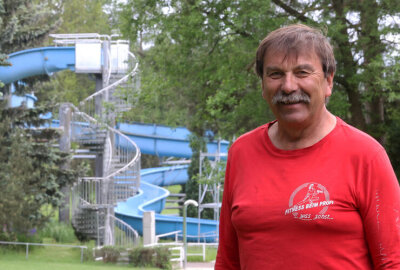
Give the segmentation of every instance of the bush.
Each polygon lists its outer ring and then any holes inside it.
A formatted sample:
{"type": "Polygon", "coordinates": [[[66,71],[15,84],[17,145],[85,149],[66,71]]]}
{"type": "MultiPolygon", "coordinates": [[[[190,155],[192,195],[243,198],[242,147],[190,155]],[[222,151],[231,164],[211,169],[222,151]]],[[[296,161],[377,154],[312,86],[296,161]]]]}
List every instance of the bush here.
{"type": "Polygon", "coordinates": [[[39,233],[40,237],[43,238],[49,238],[53,239],[58,243],[72,243],[76,242],[77,238],[75,236],[74,231],[71,225],[69,224],[64,223],[60,223],[56,221],[51,221],[53,222],[48,223],[45,228],[42,229],[39,233]]]}
{"type": "Polygon", "coordinates": [[[84,249],[83,250],[83,261],[87,262],[90,261],[94,261],[95,257],[94,256],[94,251],[93,247],[88,246],[88,248],[84,249]]]}
{"type": "Polygon", "coordinates": [[[168,248],[164,247],[158,247],[154,249],[156,250],[156,256],[152,259],[154,259],[154,266],[158,268],[165,269],[172,269],[170,260],[171,258],[171,253],[168,248]]]}
{"type": "Polygon", "coordinates": [[[120,256],[120,252],[119,248],[112,246],[105,246],[98,252],[100,252],[99,255],[103,258],[103,262],[108,263],[108,262],[112,263],[116,263],[118,260],[120,256]]]}
{"type": "Polygon", "coordinates": [[[138,247],[129,252],[129,260],[131,264],[136,267],[155,267],[163,269],[172,269],[170,261],[171,255],[170,251],[165,247],[146,248],[142,247],[138,247]]]}

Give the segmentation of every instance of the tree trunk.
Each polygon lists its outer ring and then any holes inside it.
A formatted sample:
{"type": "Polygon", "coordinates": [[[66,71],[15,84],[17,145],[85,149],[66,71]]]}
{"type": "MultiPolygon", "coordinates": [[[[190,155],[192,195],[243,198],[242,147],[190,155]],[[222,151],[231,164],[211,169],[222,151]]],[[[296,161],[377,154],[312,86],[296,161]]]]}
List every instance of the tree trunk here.
{"type": "Polygon", "coordinates": [[[342,58],[340,62],[342,63],[343,67],[343,78],[341,82],[348,96],[350,104],[351,120],[351,124],[363,130],[367,129],[366,128],[366,121],[363,112],[363,106],[361,100],[361,96],[359,90],[359,86],[356,81],[352,79],[357,73],[358,68],[351,51],[351,47],[349,39],[348,29],[346,19],[345,9],[345,5],[343,1],[339,0],[333,0],[332,3],[336,16],[343,26],[340,30],[338,34],[333,37],[342,58]]]}
{"type": "Polygon", "coordinates": [[[384,130],[381,128],[384,121],[384,108],[383,104],[384,100],[382,96],[382,90],[380,86],[377,82],[383,77],[383,65],[382,54],[384,51],[384,46],[381,41],[378,27],[379,11],[378,5],[375,1],[367,0],[369,1],[361,0],[359,4],[361,29],[359,38],[364,58],[364,62],[362,65],[364,72],[365,90],[369,98],[368,106],[369,110],[368,113],[370,122],[369,131],[377,140],[383,143],[385,134],[384,130]]]}

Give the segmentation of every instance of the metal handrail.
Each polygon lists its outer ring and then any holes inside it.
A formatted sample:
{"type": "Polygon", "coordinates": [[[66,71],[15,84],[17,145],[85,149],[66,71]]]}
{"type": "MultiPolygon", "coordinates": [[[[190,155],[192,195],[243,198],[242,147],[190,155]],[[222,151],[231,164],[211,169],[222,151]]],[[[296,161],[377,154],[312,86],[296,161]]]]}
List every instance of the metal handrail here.
{"type": "MultiPolygon", "coordinates": [[[[138,148],[137,144],[133,141],[127,136],[118,130],[113,128],[109,126],[105,126],[107,129],[117,134],[132,144],[132,146],[136,149],[136,153],[134,158],[126,165],[124,167],[109,175],[102,178],[110,178],[115,176],[119,173],[127,169],[131,165],[135,162],[136,162],[140,155],[139,146],[138,148]]],[[[77,113],[83,116],[95,124],[99,123],[96,119],[83,112],[79,111],[79,109],[73,105],[71,105],[76,111],[77,109],[77,113]]]]}
{"type": "Polygon", "coordinates": [[[175,242],[179,241],[178,240],[178,235],[182,233],[182,230],[177,230],[179,231],[174,231],[167,233],[156,235],[156,242],[157,244],[160,238],[172,235],[175,235],[175,242]]]}
{"type": "MultiPolygon", "coordinates": [[[[101,90],[94,93],[80,102],[80,105],[83,106],[85,102],[86,102],[98,96],[103,94],[103,93],[108,91],[121,83],[126,81],[129,77],[135,75],[135,74],[137,71],[139,63],[137,61],[135,65],[135,66],[130,73],[129,73],[120,79],[102,89],[101,90]]],[[[129,56],[136,60],[136,56],[130,52],[128,51],[129,56]]]]}
{"type": "MultiPolygon", "coordinates": [[[[129,224],[118,218],[114,216],[110,216],[111,219],[116,223],[117,227],[120,227],[122,225],[129,233],[127,234],[131,234],[134,238],[132,242],[133,246],[134,245],[138,243],[139,235],[137,231],[132,228],[129,224]]],[[[129,238],[128,236],[127,238],[129,238]]]]}
{"type": "MultiPolygon", "coordinates": [[[[140,155],[140,151],[136,151],[135,157],[126,165],[120,169],[111,174],[106,177],[108,178],[113,177],[122,172],[126,170],[131,165],[135,162],[136,162],[140,155]]],[[[115,129],[110,127],[110,130],[114,131],[116,133],[120,136],[126,139],[130,142],[131,142],[133,146],[137,149],[139,149],[136,143],[130,139],[130,138],[119,131],[115,129]]]]}
{"type": "Polygon", "coordinates": [[[112,143],[110,138],[107,138],[106,146],[107,144],[107,147],[108,145],[107,150],[109,154],[109,157],[105,167],[105,169],[107,172],[110,168],[112,161],[112,143]]]}

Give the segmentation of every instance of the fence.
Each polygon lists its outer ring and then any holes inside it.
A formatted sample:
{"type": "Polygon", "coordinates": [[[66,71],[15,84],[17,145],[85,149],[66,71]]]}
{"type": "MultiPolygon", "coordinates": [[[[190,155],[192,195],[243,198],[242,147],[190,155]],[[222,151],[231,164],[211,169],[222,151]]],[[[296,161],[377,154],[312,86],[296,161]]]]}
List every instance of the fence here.
{"type": "Polygon", "coordinates": [[[13,245],[25,245],[26,247],[26,259],[28,259],[29,253],[29,246],[44,246],[61,247],[80,248],[81,250],[81,262],[83,262],[83,250],[88,248],[86,247],[88,246],[79,246],[71,245],[53,244],[48,244],[36,243],[18,242],[14,242],[0,241],[0,244],[13,245]]]}
{"type": "MultiPolygon", "coordinates": [[[[180,257],[171,259],[171,261],[177,261],[181,263],[183,263],[184,256],[183,251],[183,243],[181,242],[168,242],[164,243],[156,243],[143,246],[146,247],[167,246],[168,246],[172,247],[168,249],[173,250],[179,250],[179,256],[180,257]]],[[[197,246],[202,248],[202,252],[200,253],[189,253],[188,252],[187,257],[194,256],[202,256],[203,261],[207,260],[206,259],[206,248],[207,246],[211,246],[218,247],[218,243],[209,243],[201,242],[203,243],[198,243],[192,242],[194,243],[188,243],[189,248],[190,247],[197,246]]]]}

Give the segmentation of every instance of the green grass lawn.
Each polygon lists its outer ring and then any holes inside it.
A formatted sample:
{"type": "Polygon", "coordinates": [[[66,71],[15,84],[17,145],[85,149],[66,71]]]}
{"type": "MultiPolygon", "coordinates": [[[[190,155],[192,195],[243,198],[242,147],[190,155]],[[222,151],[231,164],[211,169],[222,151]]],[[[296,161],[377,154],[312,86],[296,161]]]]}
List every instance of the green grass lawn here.
{"type": "Polygon", "coordinates": [[[54,269],[61,270],[117,270],[121,269],[125,270],[129,268],[130,269],[140,269],[138,268],[134,268],[127,266],[120,266],[101,264],[91,264],[83,263],[85,264],[70,263],[50,262],[36,261],[28,260],[30,261],[16,260],[3,260],[3,257],[0,262],[0,270],[56,270],[54,269]]]}
{"type": "MultiPolygon", "coordinates": [[[[142,268],[135,268],[130,265],[118,265],[107,263],[90,261],[81,263],[80,260],[80,249],[59,247],[38,247],[30,248],[28,259],[26,259],[26,254],[24,248],[17,251],[15,250],[9,250],[2,246],[1,245],[0,254],[0,270],[55,270],[53,269],[62,270],[116,270],[137,269],[144,269],[142,268]]],[[[206,252],[206,261],[211,261],[215,260],[217,249],[213,247],[207,247],[206,252]]],[[[201,247],[188,247],[188,253],[201,253],[201,247]]],[[[189,256],[187,261],[202,261],[202,256],[189,256]]],[[[149,270],[154,268],[145,268],[149,270]]]]}
{"type": "MultiPolygon", "coordinates": [[[[105,263],[101,261],[89,261],[81,262],[81,249],[77,248],[63,247],[46,247],[30,246],[27,259],[25,246],[20,246],[16,249],[6,245],[0,245],[0,270],[51,270],[55,269],[60,270],[115,270],[136,269],[145,269],[143,268],[135,268],[129,265],[105,263]]],[[[48,227],[39,232],[38,236],[45,243],[63,243],[73,245],[85,245],[91,247],[95,246],[93,241],[86,244],[81,243],[76,239],[71,226],[54,221],[50,223],[48,227]]],[[[210,261],[215,260],[217,248],[212,247],[207,247],[206,252],[206,261],[210,261]]],[[[172,193],[179,193],[181,189],[180,185],[166,187],[172,193]]],[[[162,212],[164,214],[179,215],[179,209],[169,209],[162,212]]],[[[202,253],[201,247],[189,247],[188,253],[202,253]]],[[[189,256],[187,261],[203,261],[202,256],[189,256]]],[[[85,258],[88,253],[90,251],[85,251],[85,258]]],[[[148,269],[156,269],[154,268],[145,268],[148,269]]]]}
{"type": "MultiPolygon", "coordinates": [[[[0,270],[55,270],[53,269],[62,270],[116,270],[137,269],[144,269],[142,268],[134,268],[128,265],[118,265],[100,262],[93,262],[93,261],[81,263],[80,258],[81,250],[76,248],[54,247],[38,247],[30,248],[28,259],[26,257],[25,248],[17,250],[8,250],[3,246],[1,246],[0,253],[0,270]]],[[[147,268],[151,270],[156,268],[147,268]]]]}
{"type": "MultiPolygon", "coordinates": [[[[215,261],[217,253],[217,247],[211,246],[206,246],[206,250],[205,255],[206,253],[205,260],[206,261],[210,262],[211,261],[215,261]]],[[[188,246],[188,253],[191,254],[201,254],[202,252],[202,247],[200,246],[188,246]]],[[[202,255],[198,256],[190,256],[190,254],[187,258],[187,261],[192,262],[201,262],[204,260],[203,259],[202,255]]]]}
{"type": "MultiPolygon", "coordinates": [[[[173,186],[169,186],[163,187],[170,191],[170,193],[175,193],[175,194],[180,192],[181,190],[181,185],[171,185],[173,186]]],[[[179,209],[162,209],[164,210],[160,213],[162,214],[167,215],[173,215],[178,216],[179,214],[179,209]]],[[[166,203],[165,207],[166,206],[178,206],[177,204],[171,203],[166,203]]]]}

